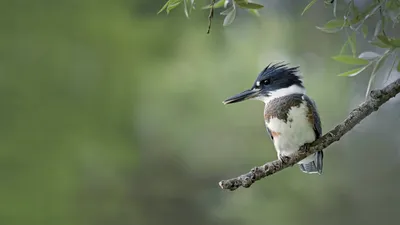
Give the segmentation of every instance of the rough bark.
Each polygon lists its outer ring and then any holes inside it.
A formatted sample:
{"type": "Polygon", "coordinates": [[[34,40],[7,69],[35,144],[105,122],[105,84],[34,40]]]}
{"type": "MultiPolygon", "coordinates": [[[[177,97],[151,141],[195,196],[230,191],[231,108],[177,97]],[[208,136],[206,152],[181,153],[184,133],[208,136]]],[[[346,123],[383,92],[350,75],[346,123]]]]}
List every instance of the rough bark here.
{"type": "Polygon", "coordinates": [[[321,137],[313,142],[302,146],[297,152],[287,157],[284,161],[276,160],[254,168],[249,172],[238,177],[227,180],[223,180],[219,182],[219,185],[222,189],[235,190],[240,187],[248,188],[255,182],[261,179],[274,174],[286,168],[294,165],[311,154],[324,149],[333,143],[339,140],[344,135],[352,129],[359,123],[373,112],[379,109],[380,106],[395,96],[400,92],[400,79],[398,79],[382,89],[371,91],[368,99],[356,108],[352,110],[347,118],[341,123],[321,137]]]}

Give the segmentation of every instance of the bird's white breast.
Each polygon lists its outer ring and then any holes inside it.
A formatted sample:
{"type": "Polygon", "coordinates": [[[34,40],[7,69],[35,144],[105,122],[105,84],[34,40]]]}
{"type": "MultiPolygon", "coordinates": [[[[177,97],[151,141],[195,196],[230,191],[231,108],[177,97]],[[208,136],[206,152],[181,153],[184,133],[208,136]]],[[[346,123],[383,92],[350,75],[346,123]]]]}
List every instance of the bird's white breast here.
{"type": "Polygon", "coordinates": [[[315,140],[315,133],[313,129],[313,125],[309,121],[307,117],[308,110],[309,110],[305,102],[304,102],[297,106],[293,107],[289,109],[287,118],[286,122],[275,117],[271,117],[268,122],[266,119],[266,125],[274,135],[274,139],[273,137],[275,147],[278,154],[288,155],[297,151],[299,147],[306,143],[309,143],[315,140]]]}

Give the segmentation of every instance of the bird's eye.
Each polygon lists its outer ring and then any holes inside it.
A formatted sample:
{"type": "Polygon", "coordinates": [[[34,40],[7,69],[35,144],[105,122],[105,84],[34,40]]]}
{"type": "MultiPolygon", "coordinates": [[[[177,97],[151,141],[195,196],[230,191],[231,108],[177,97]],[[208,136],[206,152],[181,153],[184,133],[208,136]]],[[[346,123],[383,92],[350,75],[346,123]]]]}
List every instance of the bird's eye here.
{"type": "Polygon", "coordinates": [[[270,84],[270,79],[266,79],[262,82],[266,85],[270,84]]]}

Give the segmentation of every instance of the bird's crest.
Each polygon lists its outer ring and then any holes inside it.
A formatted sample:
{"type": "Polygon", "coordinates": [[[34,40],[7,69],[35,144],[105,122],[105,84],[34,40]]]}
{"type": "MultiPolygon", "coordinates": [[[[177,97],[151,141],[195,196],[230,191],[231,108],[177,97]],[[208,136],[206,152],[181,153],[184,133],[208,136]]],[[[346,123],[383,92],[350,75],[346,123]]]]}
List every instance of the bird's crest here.
{"type": "Polygon", "coordinates": [[[281,62],[280,62],[273,64],[271,63],[260,73],[257,79],[257,80],[260,79],[274,76],[283,75],[293,75],[299,77],[297,78],[302,78],[299,74],[299,66],[294,67],[290,67],[289,68],[288,63],[281,62]]]}

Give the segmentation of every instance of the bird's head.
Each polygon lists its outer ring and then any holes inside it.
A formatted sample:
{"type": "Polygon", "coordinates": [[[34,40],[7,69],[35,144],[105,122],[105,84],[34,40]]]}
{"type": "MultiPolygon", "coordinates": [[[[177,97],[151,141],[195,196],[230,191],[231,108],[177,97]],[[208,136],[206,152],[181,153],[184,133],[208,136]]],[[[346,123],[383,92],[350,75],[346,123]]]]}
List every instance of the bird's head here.
{"type": "Polygon", "coordinates": [[[246,90],[223,101],[224,104],[228,104],[240,102],[245,100],[252,99],[260,100],[266,103],[271,100],[275,98],[297,93],[305,94],[305,89],[303,85],[301,77],[298,74],[298,67],[288,67],[287,64],[277,63],[279,64],[268,65],[258,76],[253,85],[250,89],[246,90]]]}

